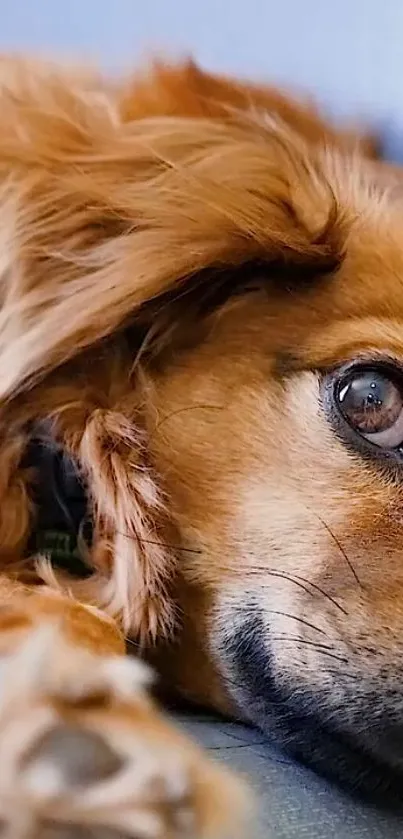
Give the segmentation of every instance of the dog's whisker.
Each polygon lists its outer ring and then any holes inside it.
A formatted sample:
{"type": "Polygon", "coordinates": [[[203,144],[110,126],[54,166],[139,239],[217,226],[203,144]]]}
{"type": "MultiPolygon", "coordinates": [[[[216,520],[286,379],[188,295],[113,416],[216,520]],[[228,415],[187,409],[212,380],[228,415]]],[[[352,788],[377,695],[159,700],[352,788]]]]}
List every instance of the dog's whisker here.
{"type": "Polygon", "coordinates": [[[295,638],[284,635],[285,636],[275,636],[270,639],[274,642],[289,643],[300,645],[309,646],[315,649],[322,655],[330,657],[345,664],[349,663],[347,657],[338,655],[332,651],[332,647],[327,645],[317,644],[316,642],[296,637],[295,638]]]}
{"type": "Polygon", "coordinates": [[[287,580],[302,588],[308,594],[313,597],[315,591],[319,593],[336,607],[343,615],[348,616],[348,612],[340,604],[340,603],[321,587],[315,583],[298,574],[290,575],[285,572],[270,568],[258,567],[256,566],[252,569],[248,569],[249,573],[254,573],[257,575],[261,575],[265,574],[287,580]]]}
{"type": "MultiPolygon", "coordinates": [[[[266,575],[283,579],[292,583],[312,597],[314,596],[312,591],[307,586],[309,585],[309,581],[305,581],[306,585],[305,585],[293,576],[281,571],[263,567],[255,566],[248,569],[248,575],[260,578],[261,586],[262,588],[267,587],[268,583],[264,582],[262,578],[266,575]]],[[[233,568],[228,570],[233,571],[233,568]]]]}
{"type": "MultiPolygon", "coordinates": [[[[298,574],[288,574],[287,572],[260,565],[255,565],[248,568],[248,575],[260,578],[262,588],[267,587],[268,583],[263,579],[266,575],[286,580],[297,586],[310,596],[313,597],[315,592],[319,593],[336,607],[344,616],[348,617],[348,613],[335,598],[330,595],[327,591],[317,584],[298,574]]],[[[235,577],[239,576],[234,568],[221,565],[222,570],[227,572],[231,575],[235,577]]]]}
{"type": "Polygon", "coordinates": [[[310,628],[319,633],[327,637],[326,632],[322,629],[313,624],[306,620],[298,616],[276,610],[265,610],[267,613],[284,617],[291,619],[310,628]]]}
{"type": "Polygon", "coordinates": [[[309,639],[302,638],[302,636],[298,635],[291,635],[286,632],[275,634],[270,636],[270,641],[287,641],[305,644],[305,645],[313,647],[317,649],[324,649],[330,651],[334,650],[334,643],[326,644],[309,639]]]}
{"type": "Polygon", "coordinates": [[[295,579],[300,580],[306,584],[310,586],[319,593],[330,602],[343,614],[347,617],[348,613],[340,604],[337,600],[330,595],[327,591],[315,583],[308,580],[300,575],[295,575],[295,579]]]}
{"type": "Polygon", "coordinates": [[[119,535],[132,540],[141,544],[147,544],[154,545],[174,551],[178,551],[187,553],[200,555],[204,551],[197,549],[193,549],[174,544],[166,543],[156,539],[154,540],[136,536],[135,534],[131,534],[120,531],[114,531],[119,535]]]}
{"type": "Polygon", "coordinates": [[[172,418],[181,414],[184,413],[196,410],[201,410],[222,411],[224,406],[217,405],[213,405],[205,404],[198,404],[190,405],[186,406],[173,411],[163,417],[156,425],[154,430],[151,434],[151,437],[156,433],[160,431],[161,427],[172,418]]]}
{"type": "Polygon", "coordinates": [[[343,546],[338,538],[324,519],[315,511],[308,510],[312,512],[325,529],[329,535],[343,557],[347,564],[358,585],[361,589],[365,589],[354,567],[352,562],[343,546]]]}
{"type": "MultiPolygon", "coordinates": [[[[278,610],[264,608],[264,613],[288,618],[297,622],[319,633],[327,638],[327,632],[314,624],[299,616],[288,613],[278,610]]],[[[249,604],[244,610],[241,604],[239,611],[241,612],[245,611],[248,615],[252,613],[261,614],[262,610],[260,606],[254,606],[253,604],[249,604]]]]}
{"type": "MultiPolygon", "coordinates": [[[[255,565],[247,571],[252,575],[261,576],[265,574],[292,582],[312,597],[315,591],[319,593],[324,597],[346,616],[348,616],[348,612],[340,605],[340,603],[321,587],[317,584],[300,575],[294,575],[275,569],[255,565]]],[[[204,550],[190,548],[179,545],[163,542],[159,540],[147,539],[128,533],[117,531],[120,535],[142,544],[147,544],[160,546],[170,550],[197,555],[202,555],[204,550]]],[[[325,634],[323,631],[301,618],[283,613],[283,614],[291,619],[297,620],[308,625],[315,630],[325,634]]],[[[223,568],[223,570],[227,570],[232,573],[233,568],[223,568]]]]}
{"type": "MultiPolygon", "coordinates": [[[[266,609],[265,607],[264,612],[265,615],[276,615],[285,617],[295,621],[323,635],[326,638],[330,638],[324,630],[312,623],[298,616],[276,610],[266,609]]],[[[244,608],[240,604],[239,608],[239,612],[248,615],[254,614],[261,615],[262,611],[261,607],[257,605],[249,604],[244,608]]]]}

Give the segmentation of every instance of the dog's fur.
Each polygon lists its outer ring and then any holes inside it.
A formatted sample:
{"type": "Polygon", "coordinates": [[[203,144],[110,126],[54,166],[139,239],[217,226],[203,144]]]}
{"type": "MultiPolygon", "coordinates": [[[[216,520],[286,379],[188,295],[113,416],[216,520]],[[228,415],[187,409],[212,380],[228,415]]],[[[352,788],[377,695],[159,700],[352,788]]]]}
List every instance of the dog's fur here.
{"type": "Polygon", "coordinates": [[[402,357],[403,243],[398,176],[373,162],[377,148],[371,139],[331,128],[310,106],[294,103],[273,90],[203,74],[192,63],[175,67],[156,65],[146,74],[121,82],[84,71],[6,59],[1,64],[0,182],[1,194],[0,466],[1,642],[8,669],[0,717],[0,812],[18,837],[62,830],[63,823],[104,826],[130,836],[173,837],[187,818],[199,835],[217,830],[224,797],[235,798],[233,783],[162,721],[144,693],[138,662],[118,658],[126,645],[152,661],[169,690],[274,731],[295,753],[348,782],[400,789],[401,754],[398,744],[403,674],[403,584],[399,465],[392,471],[363,456],[334,432],[321,400],[321,378],[340,364],[364,355],[402,357]],[[45,420],[54,439],[75,458],[88,487],[96,524],[89,579],[77,580],[56,571],[44,558],[25,558],[34,519],[35,474],[23,459],[34,427],[45,420]],[[91,753],[79,784],[76,773],[84,752],[91,753]]]}

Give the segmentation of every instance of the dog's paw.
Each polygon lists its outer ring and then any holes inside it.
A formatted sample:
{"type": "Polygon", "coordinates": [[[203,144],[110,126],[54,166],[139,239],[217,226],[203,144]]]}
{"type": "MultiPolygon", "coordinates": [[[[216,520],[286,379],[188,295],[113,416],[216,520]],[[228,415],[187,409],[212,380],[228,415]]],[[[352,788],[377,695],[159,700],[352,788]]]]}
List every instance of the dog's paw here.
{"type": "Polygon", "coordinates": [[[233,815],[238,812],[243,789],[234,779],[207,759],[203,753],[160,716],[146,692],[149,676],[147,669],[137,660],[121,657],[102,658],[67,646],[52,625],[40,629],[15,655],[3,663],[0,674],[0,823],[2,839],[127,839],[194,839],[226,836],[229,828],[234,836],[233,815]]]}

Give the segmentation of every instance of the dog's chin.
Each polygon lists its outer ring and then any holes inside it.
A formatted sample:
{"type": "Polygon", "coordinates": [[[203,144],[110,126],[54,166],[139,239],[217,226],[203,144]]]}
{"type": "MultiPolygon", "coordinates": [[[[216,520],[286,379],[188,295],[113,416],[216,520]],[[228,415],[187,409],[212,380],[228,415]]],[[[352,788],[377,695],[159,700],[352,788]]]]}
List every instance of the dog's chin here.
{"type": "Polygon", "coordinates": [[[308,766],[356,797],[382,808],[403,812],[403,726],[400,736],[377,719],[371,720],[370,708],[367,717],[363,708],[362,724],[355,734],[352,726],[346,731],[343,727],[343,707],[338,718],[314,692],[301,691],[297,678],[287,684],[275,671],[267,644],[263,643],[264,633],[263,623],[254,616],[252,620],[246,619],[229,635],[226,631],[221,651],[227,673],[227,685],[241,717],[259,727],[271,741],[275,740],[289,755],[308,766]],[[396,745],[390,749],[391,740],[396,745]]]}

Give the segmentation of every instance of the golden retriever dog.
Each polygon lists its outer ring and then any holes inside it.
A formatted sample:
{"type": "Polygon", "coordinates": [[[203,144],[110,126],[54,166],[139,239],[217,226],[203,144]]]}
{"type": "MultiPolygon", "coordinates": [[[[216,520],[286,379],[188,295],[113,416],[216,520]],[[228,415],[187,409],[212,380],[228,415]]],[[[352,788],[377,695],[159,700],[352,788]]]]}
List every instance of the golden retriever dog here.
{"type": "Polygon", "coordinates": [[[403,767],[401,714],[403,681],[403,217],[398,175],[375,162],[376,148],[371,139],[331,128],[309,105],[294,103],[271,89],[206,75],[191,64],[155,66],[125,81],[45,63],[4,58],[0,68],[1,277],[0,384],[0,550],[1,554],[0,821],[10,839],[85,837],[155,839],[220,835],[241,794],[236,781],[208,759],[159,713],[148,690],[150,664],[165,691],[260,726],[296,756],[347,785],[400,798],[403,767]]]}

